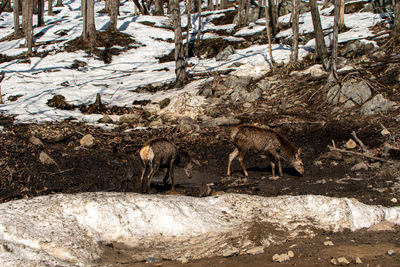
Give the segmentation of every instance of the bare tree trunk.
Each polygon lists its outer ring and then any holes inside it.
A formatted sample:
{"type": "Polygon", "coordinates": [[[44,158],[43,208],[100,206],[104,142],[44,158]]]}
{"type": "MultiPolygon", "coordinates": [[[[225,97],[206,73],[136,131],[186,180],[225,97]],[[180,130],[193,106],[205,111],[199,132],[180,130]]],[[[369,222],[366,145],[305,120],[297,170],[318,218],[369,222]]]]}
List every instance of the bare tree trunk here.
{"type": "Polygon", "coordinates": [[[19,11],[20,9],[19,4],[20,4],[19,0],[13,0],[13,4],[14,8],[13,10],[14,24],[14,36],[17,37],[21,34],[20,28],[19,11]]]}
{"type": "MultiPolygon", "coordinates": [[[[197,39],[198,43],[200,41],[201,31],[201,25],[202,27],[201,22],[202,24],[201,19],[202,3],[202,0],[198,0],[198,26],[197,39]]],[[[173,1],[175,0],[171,0],[173,1]]]]}
{"type": "Polygon", "coordinates": [[[342,32],[343,31],[345,27],[344,20],[344,13],[345,9],[344,0],[341,0],[340,3],[340,25],[339,32],[342,32]]]}
{"type": "Polygon", "coordinates": [[[247,25],[246,7],[247,0],[238,0],[238,12],[237,10],[238,18],[238,26],[243,26],[247,25]]]}
{"type": "Polygon", "coordinates": [[[93,46],[95,41],[96,41],[96,36],[95,19],[94,4],[94,0],[87,0],[87,30],[88,38],[91,47],[93,46]]]}
{"type": "Polygon", "coordinates": [[[299,30],[299,0],[292,0],[292,25],[293,39],[292,50],[290,59],[294,65],[295,64],[296,64],[298,60],[298,50],[299,30]]]}
{"type": "Polygon", "coordinates": [[[110,2],[109,12],[110,16],[110,21],[109,30],[112,31],[117,31],[117,24],[118,16],[119,12],[120,0],[109,0],[110,2]]]}
{"type": "Polygon", "coordinates": [[[44,0],[38,0],[37,3],[37,15],[38,13],[37,20],[37,25],[38,27],[42,27],[44,24],[44,0]]]}
{"type": "Polygon", "coordinates": [[[213,0],[207,0],[207,10],[211,11],[214,10],[214,5],[213,0]]]}
{"type": "Polygon", "coordinates": [[[186,71],[184,54],[184,50],[182,36],[181,22],[181,18],[179,6],[179,0],[170,0],[172,16],[174,26],[175,44],[175,62],[176,66],[175,70],[176,76],[176,87],[182,87],[186,79],[186,71]]]}
{"type": "Polygon", "coordinates": [[[24,0],[23,5],[23,27],[25,34],[26,43],[27,49],[27,56],[31,56],[32,54],[33,30],[33,2],[30,0],[24,0]]]}
{"type": "Polygon", "coordinates": [[[270,22],[272,30],[272,34],[275,35],[278,33],[278,18],[277,9],[274,0],[268,0],[268,9],[270,20],[270,22]]]}
{"type": "MultiPolygon", "coordinates": [[[[275,62],[273,58],[272,51],[271,33],[270,22],[270,18],[268,10],[266,9],[265,8],[266,13],[265,11],[266,23],[266,25],[267,35],[269,47],[269,51],[271,63],[272,67],[275,63],[275,62]]],[[[264,7],[266,8],[266,0],[263,0],[264,4],[264,7]]]]}
{"type": "Polygon", "coordinates": [[[56,5],[56,7],[63,7],[64,6],[62,2],[62,0],[57,0],[56,5]]]}
{"type": "Polygon", "coordinates": [[[163,1],[164,0],[155,0],[154,8],[154,12],[153,15],[158,16],[164,16],[163,1]]]}
{"type": "Polygon", "coordinates": [[[87,0],[81,0],[81,12],[83,20],[82,36],[82,40],[85,41],[89,40],[88,39],[88,35],[87,20],[87,0]]]}
{"type": "Polygon", "coordinates": [[[400,1],[398,0],[397,1],[394,7],[394,13],[395,17],[393,26],[391,34],[391,37],[396,37],[396,38],[400,37],[400,1]]]}
{"type": "Polygon", "coordinates": [[[143,15],[149,15],[149,13],[146,7],[147,6],[145,6],[141,4],[140,4],[138,0],[133,0],[134,4],[136,5],[139,10],[139,12],[143,15]]]}
{"type": "Polygon", "coordinates": [[[49,16],[53,16],[54,15],[53,8],[53,0],[48,0],[48,14],[49,16]]]}
{"type": "Polygon", "coordinates": [[[310,5],[313,24],[316,43],[316,47],[317,55],[322,61],[325,69],[329,69],[328,58],[328,54],[326,46],[324,41],[324,37],[321,23],[320,18],[319,11],[317,5],[316,0],[310,0],[310,5]]]}
{"type": "Polygon", "coordinates": [[[341,4],[343,0],[334,0],[334,18],[333,37],[332,44],[331,65],[331,72],[335,79],[338,79],[336,63],[337,63],[338,47],[338,38],[339,30],[341,22],[341,4]]]}
{"type": "Polygon", "coordinates": [[[220,9],[222,10],[223,9],[227,9],[228,5],[228,0],[219,0],[221,1],[220,4],[220,9]]]}
{"type": "Polygon", "coordinates": [[[190,29],[192,28],[192,24],[191,22],[192,16],[191,11],[192,9],[191,0],[186,0],[186,4],[187,18],[187,32],[186,39],[185,56],[187,58],[189,58],[189,52],[190,34],[190,29]]]}

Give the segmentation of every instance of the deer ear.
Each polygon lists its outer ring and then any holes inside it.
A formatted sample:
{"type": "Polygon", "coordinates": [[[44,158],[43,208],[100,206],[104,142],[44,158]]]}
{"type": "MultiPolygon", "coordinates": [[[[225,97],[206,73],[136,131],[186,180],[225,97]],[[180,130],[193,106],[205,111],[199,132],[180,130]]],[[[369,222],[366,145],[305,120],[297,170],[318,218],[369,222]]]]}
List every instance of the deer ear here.
{"type": "Polygon", "coordinates": [[[301,154],[302,150],[301,148],[298,148],[297,153],[299,156],[301,154]]]}

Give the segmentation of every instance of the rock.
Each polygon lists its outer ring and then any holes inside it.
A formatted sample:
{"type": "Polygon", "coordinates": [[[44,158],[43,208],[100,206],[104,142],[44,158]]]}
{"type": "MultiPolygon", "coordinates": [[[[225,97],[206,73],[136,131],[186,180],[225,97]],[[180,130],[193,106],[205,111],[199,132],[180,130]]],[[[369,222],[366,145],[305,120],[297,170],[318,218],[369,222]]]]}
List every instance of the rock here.
{"type": "Polygon", "coordinates": [[[206,197],[211,195],[212,190],[209,184],[204,184],[206,185],[202,185],[199,189],[199,196],[202,197],[206,197]]]}
{"type": "Polygon", "coordinates": [[[158,115],[165,115],[172,118],[180,118],[186,116],[190,117],[195,118],[204,113],[204,105],[206,100],[203,96],[195,95],[191,94],[187,92],[185,92],[178,95],[170,97],[171,101],[169,105],[158,112],[158,115]]]}
{"type": "Polygon", "coordinates": [[[177,259],[177,260],[181,262],[183,264],[185,264],[189,262],[189,260],[185,257],[183,256],[177,259]]]}
{"type": "Polygon", "coordinates": [[[301,71],[292,71],[290,74],[290,76],[294,76],[299,77],[310,74],[312,78],[313,77],[318,78],[323,76],[327,74],[328,73],[324,70],[322,65],[320,64],[316,64],[310,67],[305,70],[301,71]]]}
{"type": "Polygon", "coordinates": [[[358,40],[356,40],[352,42],[348,42],[344,48],[339,51],[340,56],[349,57],[355,58],[356,57],[367,54],[376,48],[372,42],[366,42],[358,40]]]}
{"type": "Polygon", "coordinates": [[[119,117],[119,121],[121,124],[126,123],[130,124],[138,122],[141,118],[141,115],[138,113],[131,113],[129,114],[124,114],[119,117]]]}
{"type": "Polygon", "coordinates": [[[288,254],[275,254],[274,256],[273,254],[272,261],[277,262],[282,262],[289,261],[290,259],[290,258],[288,254]]]}
{"type": "Polygon", "coordinates": [[[94,146],[95,144],[95,138],[90,134],[89,134],[85,135],[85,136],[81,138],[80,143],[81,146],[84,147],[90,148],[94,146]]]}
{"type": "Polygon", "coordinates": [[[390,257],[391,256],[397,253],[393,250],[388,250],[387,253],[390,257]]]}
{"type": "Polygon", "coordinates": [[[290,251],[287,252],[288,256],[291,258],[295,257],[294,256],[294,252],[290,250],[290,251]]]}
{"type": "Polygon", "coordinates": [[[227,47],[217,54],[216,59],[216,61],[224,61],[228,59],[231,54],[232,56],[235,52],[235,51],[232,45],[228,45],[227,47]]]}
{"type": "Polygon", "coordinates": [[[163,122],[161,118],[158,118],[152,121],[151,122],[149,125],[151,127],[159,127],[163,125],[163,122]]]}
{"type": "Polygon", "coordinates": [[[113,123],[113,122],[112,118],[108,115],[104,115],[101,119],[98,120],[99,123],[113,123]]]}
{"type": "Polygon", "coordinates": [[[30,143],[36,146],[38,146],[43,147],[44,145],[42,141],[38,138],[34,136],[31,136],[29,140],[30,143]]]}
{"type": "Polygon", "coordinates": [[[397,203],[398,201],[396,198],[392,198],[391,201],[393,203],[397,203]]]}
{"type": "Polygon", "coordinates": [[[186,116],[181,119],[181,120],[178,127],[180,131],[188,131],[199,130],[199,127],[193,119],[189,117],[186,116]]]}
{"type": "Polygon", "coordinates": [[[375,232],[384,231],[395,231],[395,224],[390,222],[380,222],[382,223],[378,223],[370,227],[369,227],[367,231],[375,232]]]}
{"type": "Polygon", "coordinates": [[[58,165],[48,154],[42,151],[39,156],[39,159],[42,164],[49,165],[58,165]]]}
{"type": "Polygon", "coordinates": [[[256,84],[257,88],[258,88],[262,90],[263,91],[265,91],[269,89],[270,87],[270,82],[267,80],[265,79],[260,81],[256,84]]]}
{"type": "Polygon", "coordinates": [[[248,254],[255,255],[264,253],[264,247],[262,246],[258,246],[253,248],[252,248],[248,250],[247,251],[248,254]]]}
{"type": "Polygon", "coordinates": [[[235,75],[230,75],[226,80],[225,78],[224,84],[227,88],[231,88],[236,90],[236,89],[240,88],[245,90],[252,80],[252,77],[246,76],[241,76],[239,77],[235,75]]]}
{"type": "Polygon", "coordinates": [[[345,147],[348,149],[353,149],[357,146],[356,142],[352,139],[350,139],[346,142],[345,147]]]}
{"type": "Polygon", "coordinates": [[[331,104],[344,103],[349,102],[348,105],[351,106],[355,103],[360,105],[366,102],[372,94],[370,89],[368,85],[365,81],[358,81],[354,79],[350,79],[343,83],[342,88],[338,84],[332,83],[327,83],[325,87],[327,91],[327,98],[329,103],[331,104]]]}
{"type": "Polygon", "coordinates": [[[380,112],[384,112],[395,109],[397,106],[395,102],[386,99],[381,95],[383,94],[379,94],[375,96],[371,99],[371,100],[365,103],[361,108],[361,114],[368,115],[370,115],[375,114],[380,112]]]}
{"type": "Polygon", "coordinates": [[[381,135],[383,136],[390,135],[390,132],[385,128],[381,131],[381,135]]]}
{"type": "Polygon", "coordinates": [[[160,107],[160,109],[162,109],[169,105],[170,101],[171,101],[170,98],[166,98],[162,100],[158,103],[160,107]]]}
{"type": "Polygon", "coordinates": [[[367,164],[363,162],[359,163],[353,166],[351,169],[353,171],[368,170],[368,168],[369,168],[367,164]]]}
{"type": "Polygon", "coordinates": [[[350,264],[350,262],[344,257],[340,257],[337,259],[338,265],[342,265],[342,266],[350,264]]]}
{"type": "Polygon", "coordinates": [[[223,257],[229,257],[234,256],[239,254],[239,249],[238,249],[234,247],[230,248],[228,248],[223,251],[222,254],[223,257]]]}
{"type": "Polygon", "coordinates": [[[362,264],[363,263],[361,259],[358,257],[355,258],[355,263],[358,264],[362,264]]]}
{"type": "Polygon", "coordinates": [[[334,258],[333,257],[330,261],[331,264],[336,265],[338,264],[337,260],[334,258]]]}
{"type": "Polygon", "coordinates": [[[240,124],[241,121],[240,120],[233,117],[218,117],[220,118],[216,118],[212,121],[218,126],[234,126],[240,124]]]}
{"type": "Polygon", "coordinates": [[[262,93],[261,89],[257,88],[252,91],[253,92],[248,93],[246,92],[243,96],[244,101],[249,102],[253,102],[260,98],[262,94],[262,93]]]}
{"type": "Polygon", "coordinates": [[[334,245],[332,241],[328,240],[329,241],[325,241],[322,243],[326,246],[333,246],[334,245]]]}

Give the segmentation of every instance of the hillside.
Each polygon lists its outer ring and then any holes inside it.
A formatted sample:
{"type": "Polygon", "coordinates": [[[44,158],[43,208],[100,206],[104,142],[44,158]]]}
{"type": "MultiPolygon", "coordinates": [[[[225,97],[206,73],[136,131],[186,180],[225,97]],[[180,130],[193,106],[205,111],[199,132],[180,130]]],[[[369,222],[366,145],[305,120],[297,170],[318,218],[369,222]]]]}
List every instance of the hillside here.
{"type": "MultiPolygon", "coordinates": [[[[45,16],[45,26],[34,30],[35,42],[34,57],[25,58],[24,39],[12,39],[12,12],[0,15],[0,68],[6,75],[0,86],[3,102],[0,106],[0,201],[7,202],[60,193],[77,194],[84,192],[141,192],[139,179],[141,172],[138,150],[151,137],[162,136],[174,141],[180,149],[188,151],[201,162],[201,166],[194,169],[193,177],[188,179],[181,168],[175,168],[176,194],[199,198],[228,193],[235,193],[271,197],[312,195],[353,199],[367,205],[397,207],[400,200],[400,52],[398,44],[388,42],[392,18],[390,14],[368,12],[364,3],[346,11],[345,18],[346,30],[339,35],[338,81],[334,80],[315,58],[312,22],[310,12],[301,13],[299,65],[288,64],[291,48],[290,14],[279,17],[281,30],[275,37],[272,47],[273,57],[277,63],[272,69],[265,32],[265,19],[261,18],[242,28],[235,26],[235,9],[202,12],[202,32],[200,41],[193,42],[192,57],[187,61],[188,80],[184,88],[175,88],[175,65],[173,61],[174,37],[170,17],[134,15],[132,1],[121,1],[118,23],[119,35],[106,32],[109,19],[105,13],[96,13],[96,24],[102,44],[91,52],[83,50],[79,38],[81,33],[80,0],[64,1],[64,7],[56,8],[56,16],[45,16]],[[238,160],[233,162],[233,176],[226,176],[227,157],[234,149],[229,137],[231,128],[240,124],[262,125],[281,133],[301,149],[305,172],[302,176],[285,163],[283,177],[273,181],[269,160],[250,152],[244,160],[250,177],[243,176],[238,160]],[[98,93],[101,97],[102,105],[94,105],[98,93]]],[[[317,265],[324,266],[343,256],[354,264],[358,257],[364,264],[394,266],[400,261],[399,225],[384,224],[377,227],[353,231],[347,229],[339,232],[317,229],[310,235],[294,238],[285,238],[252,255],[243,252],[189,262],[191,266],[256,266],[273,265],[272,256],[293,250],[295,255],[287,264],[304,266],[317,265]],[[326,245],[325,241],[332,241],[333,245],[326,245]]],[[[168,261],[170,257],[146,259],[147,263],[136,263],[129,255],[133,252],[122,244],[112,243],[103,245],[104,254],[98,265],[120,266],[124,264],[175,266],[185,265],[186,260],[168,261]]],[[[326,6],[320,12],[327,45],[330,41],[333,21],[333,6],[326,6]]],[[[162,184],[163,170],[155,176],[150,194],[171,195],[170,186],[162,184]]],[[[266,229],[261,223],[253,228],[254,239],[260,240],[271,231],[277,236],[276,229],[266,229]]],[[[104,2],[96,2],[96,12],[104,9],[104,2]]],[[[192,17],[193,29],[197,29],[197,14],[192,17]]],[[[187,17],[182,14],[182,26],[186,27],[187,17]]],[[[191,30],[191,39],[196,40],[196,30],[191,30]]]]}

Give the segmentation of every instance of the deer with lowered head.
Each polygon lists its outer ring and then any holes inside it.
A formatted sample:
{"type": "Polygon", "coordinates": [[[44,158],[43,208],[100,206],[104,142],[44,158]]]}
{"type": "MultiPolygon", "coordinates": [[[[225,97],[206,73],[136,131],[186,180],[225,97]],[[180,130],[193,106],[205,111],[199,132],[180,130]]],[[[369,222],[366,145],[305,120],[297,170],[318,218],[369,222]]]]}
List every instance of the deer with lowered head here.
{"type": "Polygon", "coordinates": [[[174,165],[181,166],[183,163],[184,170],[188,178],[191,178],[194,165],[200,166],[199,161],[193,158],[185,151],[179,151],[175,145],[165,138],[153,138],[146,142],[139,151],[142,169],[141,180],[143,193],[148,192],[150,189],[151,181],[157,171],[161,168],[167,168],[167,172],[163,180],[163,184],[166,184],[170,177],[172,190],[175,191],[174,176],[173,171],[174,165]]]}
{"type": "Polygon", "coordinates": [[[301,156],[301,148],[298,148],[293,145],[284,137],[271,129],[248,125],[242,125],[232,129],[230,137],[235,147],[234,151],[229,156],[227,175],[231,176],[231,165],[233,160],[237,157],[245,175],[245,176],[249,176],[244,164],[244,157],[248,151],[260,152],[263,153],[271,159],[272,179],[280,178],[275,175],[276,162],[278,165],[279,175],[283,176],[281,160],[284,161],[296,169],[298,173],[303,174],[304,172],[304,168],[301,156]]]}

